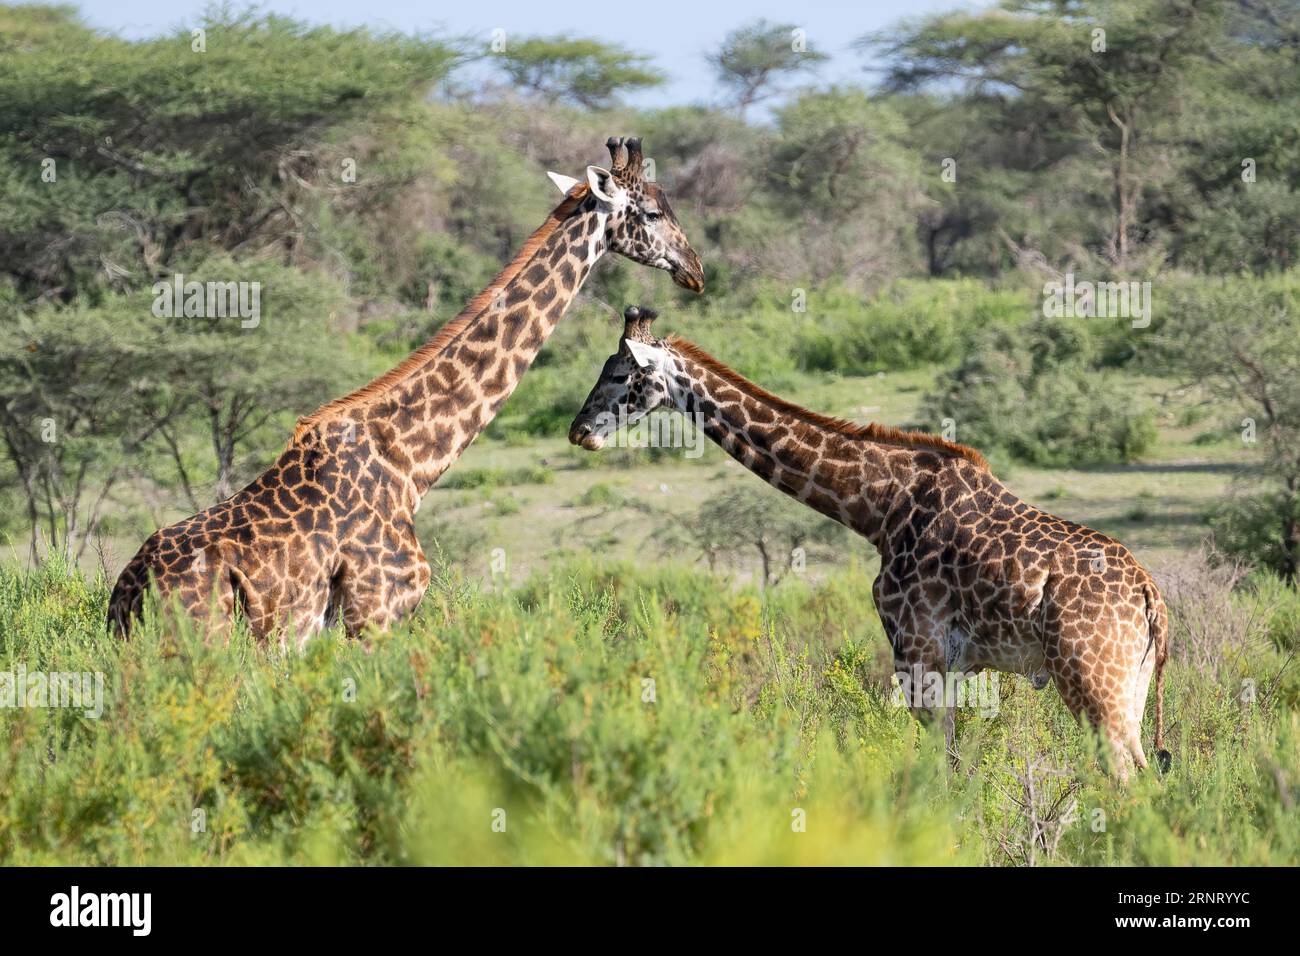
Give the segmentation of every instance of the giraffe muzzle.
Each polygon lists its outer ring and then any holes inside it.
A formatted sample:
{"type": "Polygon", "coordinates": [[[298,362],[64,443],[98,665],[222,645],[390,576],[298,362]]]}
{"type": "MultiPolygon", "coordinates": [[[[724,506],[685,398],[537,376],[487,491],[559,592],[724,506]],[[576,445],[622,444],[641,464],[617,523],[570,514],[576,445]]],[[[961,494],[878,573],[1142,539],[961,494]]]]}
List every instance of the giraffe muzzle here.
{"type": "Polygon", "coordinates": [[[603,448],[604,440],[595,433],[590,425],[584,422],[575,422],[571,427],[568,437],[571,444],[577,445],[589,451],[595,451],[603,448]]]}
{"type": "Polygon", "coordinates": [[[705,280],[703,266],[699,256],[690,250],[683,260],[676,262],[670,272],[670,276],[676,284],[698,294],[703,292],[705,287],[705,280]]]}

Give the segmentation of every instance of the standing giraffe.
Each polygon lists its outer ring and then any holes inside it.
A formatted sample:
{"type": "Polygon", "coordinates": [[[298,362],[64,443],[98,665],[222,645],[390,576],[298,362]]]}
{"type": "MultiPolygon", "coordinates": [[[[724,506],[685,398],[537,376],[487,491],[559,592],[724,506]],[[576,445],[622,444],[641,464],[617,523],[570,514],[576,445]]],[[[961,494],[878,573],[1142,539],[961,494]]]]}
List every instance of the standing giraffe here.
{"type": "Polygon", "coordinates": [[[585,183],[550,173],[566,197],[496,278],[428,342],[386,374],[300,420],[288,447],[270,468],[233,497],[151,535],[120,575],[109,605],[109,625],[126,635],[152,580],[164,598],[176,599],[189,614],[202,619],[215,607],[227,627],[238,608],[258,637],[291,628],[300,641],[339,619],[353,637],[369,625],[383,629],[416,607],[430,581],[430,568],[414,531],[414,516],[426,492],[492,419],[514,389],[606,250],[669,272],[676,283],[699,293],[704,288],[703,270],[658,185],[644,179],[640,139],[610,139],[611,169],[589,166],[585,183]]]}
{"type": "MultiPolygon", "coordinates": [[[[895,670],[904,684],[919,687],[918,675],[972,674],[986,668],[1029,675],[1039,690],[1051,679],[1072,713],[1100,729],[1112,747],[1121,778],[1131,762],[1147,767],[1139,730],[1153,669],[1156,677],[1155,744],[1162,769],[1170,759],[1163,747],[1163,670],[1167,655],[1167,609],[1151,576],[1120,543],[1096,531],[1039,510],[1017,498],[994,477],[978,451],[926,434],[831,418],[804,409],[767,392],[684,339],[656,339],[650,331],[655,311],[628,307],[619,351],[611,356],[570,430],[570,442],[595,451],[617,430],[663,405],[695,417],[709,438],[751,471],[783,492],[867,538],[880,554],[881,570],[873,585],[874,601],[893,651],[895,670]]],[[[913,713],[931,714],[940,709],[912,697],[913,713]]],[[[945,706],[945,725],[951,743],[952,711],[945,706]]]]}

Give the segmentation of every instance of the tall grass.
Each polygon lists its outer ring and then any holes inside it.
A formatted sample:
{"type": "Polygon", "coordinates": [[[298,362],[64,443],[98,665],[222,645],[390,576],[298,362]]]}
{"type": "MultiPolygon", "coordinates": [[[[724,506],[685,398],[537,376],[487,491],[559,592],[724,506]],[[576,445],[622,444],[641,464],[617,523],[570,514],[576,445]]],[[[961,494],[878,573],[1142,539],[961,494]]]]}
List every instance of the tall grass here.
{"type": "Polygon", "coordinates": [[[299,653],[258,646],[244,634],[212,647],[191,629],[150,622],[127,644],[103,632],[106,586],[54,567],[30,573],[0,569],[0,671],[103,671],[107,698],[101,719],[70,709],[0,709],[0,863],[9,864],[549,864],[1220,864],[1300,862],[1300,816],[1295,810],[1300,722],[1290,705],[1300,678],[1282,668],[1286,644],[1263,641],[1218,673],[1172,665],[1167,688],[1173,771],[1140,775],[1124,790],[1103,774],[1090,737],[1077,729],[1052,689],[1037,693],[1023,679],[1004,677],[996,717],[963,711],[958,722],[961,762],[950,770],[940,736],[888,703],[888,658],[863,568],[852,567],[817,585],[794,578],[763,595],[683,567],[602,566],[584,562],[548,574],[512,591],[477,591],[444,572],[409,623],[362,644],[328,633],[299,653]],[[1260,690],[1253,703],[1241,701],[1241,681],[1255,676],[1260,690]]]}

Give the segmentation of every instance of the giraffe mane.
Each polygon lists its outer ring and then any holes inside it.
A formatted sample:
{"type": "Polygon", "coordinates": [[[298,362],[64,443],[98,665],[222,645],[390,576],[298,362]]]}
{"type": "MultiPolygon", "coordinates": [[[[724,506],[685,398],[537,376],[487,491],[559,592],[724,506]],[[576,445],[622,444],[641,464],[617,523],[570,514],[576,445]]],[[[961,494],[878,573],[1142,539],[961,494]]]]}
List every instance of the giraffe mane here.
{"type": "Polygon", "coordinates": [[[874,422],[862,423],[842,418],[827,416],[807,409],[771,393],[721,362],[695,344],[676,335],[671,335],[664,341],[677,351],[720,377],[744,393],[769,405],[781,413],[852,438],[860,438],[891,445],[932,450],[942,455],[965,459],[985,471],[990,471],[990,466],[982,454],[974,448],[949,441],[931,433],[908,431],[874,422]]]}
{"type": "Polygon", "coordinates": [[[442,351],[486,309],[498,292],[510,283],[529,263],[543,244],[559,226],[586,198],[590,188],[585,182],[573,188],[542,224],[525,242],[519,253],[454,318],[450,320],[430,339],[412,352],[396,366],[365,385],[339,398],[329,401],[310,414],[298,420],[291,443],[298,441],[325,421],[340,413],[366,403],[384,393],[442,351]]]}

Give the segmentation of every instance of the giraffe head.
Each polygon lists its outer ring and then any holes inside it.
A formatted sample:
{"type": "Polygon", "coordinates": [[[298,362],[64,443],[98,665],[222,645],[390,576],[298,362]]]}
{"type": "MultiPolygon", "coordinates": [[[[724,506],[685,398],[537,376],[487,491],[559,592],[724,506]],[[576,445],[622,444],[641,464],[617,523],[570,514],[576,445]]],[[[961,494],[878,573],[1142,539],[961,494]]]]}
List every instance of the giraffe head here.
{"type": "MultiPolygon", "coordinates": [[[[697,293],[704,291],[704,275],[701,260],[691,246],[675,217],[664,192],[658,184],[645,178],[641,139],[612,137],[606,142],[611,156],[610,169],[589,165],[586,176],[590,193],[607,212],[606,229],[608,248],[636,262],[668,271],[675,283],[697,293]]],[[[577,180],[552,173],[551,179],[566,193],[578,184],[577,180]]]]}
{"type": "Polygon", "coordinates": [[[635,423],[655,409],[670,402],[674,393],[676,367],[672,355],[651,333],[651,325],[658,313],[647,307],[628,306],[624,313],[625,326],[618,351],[606,361],[599,378],[569,430],[569,441],[590,451],[599,450],[610,436],[621,427],[635,423]]]}

